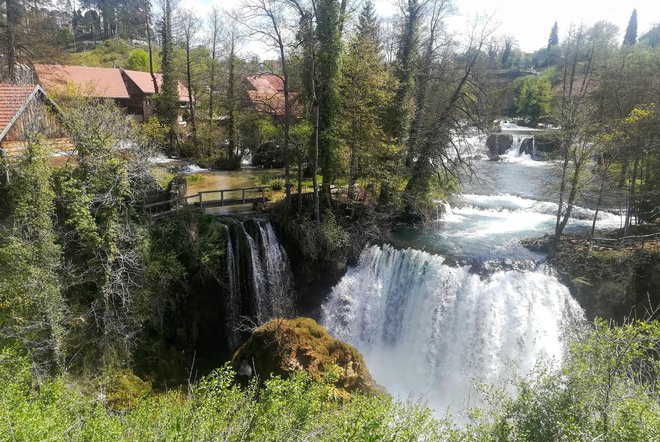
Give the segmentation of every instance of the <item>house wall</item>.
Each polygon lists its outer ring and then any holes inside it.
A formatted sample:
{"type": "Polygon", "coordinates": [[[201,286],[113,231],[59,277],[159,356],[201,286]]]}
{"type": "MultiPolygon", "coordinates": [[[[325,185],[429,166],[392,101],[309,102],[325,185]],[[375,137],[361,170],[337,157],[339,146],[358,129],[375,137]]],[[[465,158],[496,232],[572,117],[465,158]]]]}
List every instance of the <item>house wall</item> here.
{"type": "Polygon", "coordinates": [[[62,126],[52,111],[39,99],[34,99],[27,107],[19,117],[5,136],[1,143],[26,140],[28,135],[37,133],[41,134],[46,138],[61,138],[66,136],[62,126]]]}
{"type": "Polygon", "coordinates": [[[0,147],[9,161],[21,155],[28,145],[28,139],[31,134],[39,134],[45,138],[46,142],[54,152],[70,152],[76,149],[54,112],[50,110],[46,104],[40,99],[34,99],[27,107],[12,126],[5,136],[0,142],[0,147]]]}

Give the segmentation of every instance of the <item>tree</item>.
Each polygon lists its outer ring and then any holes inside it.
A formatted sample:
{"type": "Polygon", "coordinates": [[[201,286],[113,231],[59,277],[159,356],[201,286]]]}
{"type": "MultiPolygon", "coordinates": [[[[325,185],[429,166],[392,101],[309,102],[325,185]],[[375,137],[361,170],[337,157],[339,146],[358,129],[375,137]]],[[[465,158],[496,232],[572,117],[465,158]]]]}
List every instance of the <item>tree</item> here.
{"type": "MultiPolygon", "coordinates": [[[[194,90],[193,87],[191,52],[193,48],[194,40],[199,30],[199,18],[194,15],[191,11],[186,11],[182,16],[180,21],[182,26],[182,34],[185,51],[185,66],[186,86],[188,90],[188,103],[189,121],[191,129],[191,133],[192,147],[194,152],[196,151],[197,141],[197,130],[195,114],[195,101],[193,95],[194,90]]],[[[177,98],[178,96],[178,87],[177,89],[177,98]]]]}
{"type": "Polygon", "coordinates": [[[384,63],[379,40],[379,29],[372,1],[366,1],[361,11],[357,27],[357,34],[350,43],[344,62],[341,89],[342,105],[343,137],[348,145],[348,204],[355,198],[355,183],[358,173],[384,181],[389,177],[382,158],[390,146],[384,130],[384,111],[390,104],[393,97],[392,78],[384,63]]]}
{"type": "Polygon", "coordinates": [[[558,25],[556,21],[555,21],[553,26],[551,29],[550,36],[549,36],[547,49],[549,50],[553,47],[558,46],[559,42],[558,29],[558,25]]]}
{"type": "Polygon", "coordinates": [[[137,49],[130,52],[128,59],[127,68],[131,70],[143,71],[144,72],[149,72],[150,67],[149,54],[142,49],[137,49]]]}
{"type": "Polygon", "coordinates": [[[6,77],[9,82],[16,82],[17,49],[16,34],[18,30],[20,15],[19,2],[16,0],[6,0],[5,5],[6,18],[5,29],[5,49],[4,53],[6,60],[6,77]]]}
{"type": "Polygon", "coordinates": [[[404,12],[404,23],[400,38],[395,66],[395,75],[399,83],[399,87],[394,101],[392,129],[400,148],[407,148],[414,112],[414,103],[416,68],[416,64],[419,42],[419,29],[423,5],[417,0],[408,0],[404,12]]]}
{"type": "Polygon", "coordinates": [[[527,76],[516,80],[516,88],[520,90],[514,100],[517,112],[522,116],[529,118],[533,126],[536,126],[540,118],[549,114],[551,107],[551,85],[549,80],[543,76],[527,76]]]}
{"type": "Polygon", "coordinates": [[[271,0],[251,0],[246,2],[246,6],[254,14],[252,18],[262,19],[262,23],[258,23],[257,26],[250,26],[253,32],[265,39],[266,43],[273,47],[278,53],[280,60],[280,70],[278,74],[282,80],[284,100],[283,146],[286,202],[288,209],[291,201],[290,154],[289,150],[291,121],[291,101],[289,67],[288,58],[286,54],[286,39],[287,25],[286,21],[285,4],[271,0]]]}
{"type": "Polygon", "coordinates": [[[133,220],[134,205],[147,190],[147,161],[140,147],[133,149],[128,156],[119,143],[124,140],[135,140],[131,120],[113,102],[80,100],[72,103],[65,108],[64,122],[77,149],[78,166],[59,169],[54,179],[60,226],[60,242],[68,259],[67,270],[62,277],[73,316],[82,319],[71,327],[71,341],[76,343],[77,367],[87,368],[87,364],[102,368],[126,366],[130,361],[143,318],[140,310],[142,291],[141,280],[145,267],[144,258],[146,230],[133,220]]]}
{"type": "Polygon", "coordinates": [[[66,365],[66,334],[65,330],[66,308],[58,275],[62,272],[61,249],[57,243],[53,222],[54,210],[54,194],[50,185],[51,170],[48,164],[48,149],[39,133],[29,133],[27,141],[27,148],[12,176],[10,190],[10,212],[11,228],[0,231],[0,325],[0,335],[18,340],[30,354],[33,364],[41,371],[53,364],[62,370],[66,365]]]}
{"type": "Polygon", "coordinates": [[[144,23],[146,31],[147,43],[148,47],[149,65],[149,71],[152,81],[154,88],[154,93],[157,94],[159,93],[159,86],[154,73],[153,47],[152,40],[152,34],[151,25],[152,21],[151,2],[150,0],[144,0],[144,23]]]}
{"type": "Polygon", "coordinates": [[[227,148],[227,158],[232,167],[238,167],[240,159],[238,154],[239,144],[238,117],[239,72],[238,67],[239,59],[237,55],[238,46],[243,37],[239,29],[239,21],[236,13],[229,16],[228,21],[225,26],[226,31],[225,42],[226,63],[227,67],[226,88],[227,132],[228,143],[227,148]]]}
{"type": "Polygon", "coordinates": [[[316,9],[316,37],[319,44],[317,70],[318,77],[317,90],[317,97],[319,104],[319,124],[318,131],[320,164],[323,176],[322,189],[329,204],[331,198],[330,190],[338,171],[339,164],[338,151],[337,120],[340,104],[338,85],[341,73],[342,36],[343,22],[346,4],[344,0],[339,5],[338,0],[319,0],[316,9]]]}
{"type": "Polygon", "coordinates": [[[626,30],[624,37],[623,44],[625,46],[631,46],[636,44],[637,38],[637,11],[635,8],[632,13],[628,24],[626,30]]]}
{"type": "Polygon", "coordinates": [[[425,112],[418,149],[403,195],[403,215],[409,220],[415,222],[424,222],[431,211],[432,204],[431,200],[432,180],[436,177],[443,179],[445,185],[456,178],[457,172],[466,166],[461,153],[452,140],[452,132],[461,131],[461,121],[475,121],[474,110],[475,97],[479,95],[479,82],[476,76],[482,54],[482,50],[492,31],[487,20],[480,24],[474,24],[471,32],[467,50],[461,54],[444,53],[445,59],[452,59],[448,66],[437,64],[432,72],[433,81],[427,95],[429,113],[425,112]]]}
{"type": "Polygon", "coordinates": [[[218,47],[220,43],[221,23],[220,10],[214,6],[211,11],[208,19],[209,29],[208,28],[210,40],[209,44],[211,52],[207,68],[209,75],[208,88],[209,86],[209,112],[208,116],[209,120],[208,135],[208,147],[209,152],[212,150],[214,137],[216,104],[215,96],[217,91],[216,78],[218,47]]]}
{"type": "Polygon", "coordinates": [[[557,110],[556,119],[560,127],[560,145],[561,159],[559,175],[559,189],[554,236],[549,255],[553,256],[559,245],[560,237],[570,218],[584,183],[583,177],[586,171],[586,166],[594,151],[604,141],[604,134],[592,125],[596,115],[596,106],[590,101],[590,87],[593,75],[605,55],[597,43],[598,39],[593,38],[590,45],[588,38],[600,33],[587,31],[582,27],[571,31],[563,49],[562,98],[557,110]],[[580,66],[581,57],[587,58],[584,66],[580,66]]]}
{"type": "Polygon", "coordinates": [[[163,13],[161,25],[162,61],[161,62],[163,80],[161,90],[157,98],[157,105],[156,110],[161,123],[168,131],[168,151],[173,154],[176,134],[175,132],[179,99],[177,83],[174,71],[174,52],[172,28],[172,19],[173,7],[172,0],[163,0],[163,13]]]}
{"type": "Polygon", "coordinates": [[[517,45],[517,41],[514,36],[510,35],[504,35],[502,38],[502,46],[503,48],[501,58],[501,64],[503,68],[507,68],[511,67],[514,61],[513,54],[515,49],[517,45]]]}

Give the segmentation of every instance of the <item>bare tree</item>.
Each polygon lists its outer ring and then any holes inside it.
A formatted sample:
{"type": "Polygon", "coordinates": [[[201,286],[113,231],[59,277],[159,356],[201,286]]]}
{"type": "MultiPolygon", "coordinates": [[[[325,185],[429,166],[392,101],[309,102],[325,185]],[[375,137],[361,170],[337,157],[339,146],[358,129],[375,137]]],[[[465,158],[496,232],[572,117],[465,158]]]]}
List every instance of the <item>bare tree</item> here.
{"type": "Polygon", "coordinates": [[[195,150],[197,143],[197,130],[195,114],[195,102],[193,92],[192,69],[191,52],[195,43],[196,36],[200,29],[200,22],[198,17],[191,11],[184,11],[181,17],[182,36],[185,50],[186,64],[186,85],[188,89],[188,105],[189,119],[191,126],[191,131],[193,150],[195,150]]]}
{"type": "Polygon", "coordinates": [[[290,153],[289,149],[291,120],[291,100],[288,61],[286,54],[287,48],[287,41],[293,34],[289,31],[290,25],[287,19],[286,6],[284,2],[276,0],[244,0],[244,8],[248,11],[244,22],[252,34],[261,37],[262,41],[278,51],[280,59],[280,72],[277,73],[281,79],[283,84],[284,106],[284,137],[283,144],[285,177],[286,207],[290,207],[291,195],[290,170],[290,153]]]}
{"type": "Polygon", "coordinates": [[[218,45],[220,44],[221,28],[222,23],[221,20],[220,11],[217,7],[213,7],[208,19],[209,29],[208,28],[209,35],[210,57],[208,69],[209,75],[209,80],[208,84],[209,90],[209,125],[208,130],[209,134],[208,141],[208,149],[211,150],[213,146],[213,138],[215,111],[216,104],[215,100],[216,88],[216,74],[218,50],[218,45]]]}

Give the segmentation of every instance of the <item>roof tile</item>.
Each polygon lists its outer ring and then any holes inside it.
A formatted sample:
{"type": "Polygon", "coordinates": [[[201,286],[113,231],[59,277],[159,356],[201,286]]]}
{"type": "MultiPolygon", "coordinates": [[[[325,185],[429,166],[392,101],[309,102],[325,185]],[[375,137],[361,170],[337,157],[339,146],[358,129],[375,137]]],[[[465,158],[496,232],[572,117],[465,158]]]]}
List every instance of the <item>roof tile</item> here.
{"type": "Polygon", "coordinates": [[[0,83],[0,134],[4,133],[6,128],[11,122],[15,116],[23,106],[30,95],[35,89],[37,85],[19,85],[4,83],[0,83]]]}
{"type": "Polygon", "coordinates": [[[55,65],[45,65],[35,64],[35,70],[40,82],[49,93],[62,89],[72,84],[82,94],[89,97],[126,99],[130,98],[129,94],[119,69],[77,66],[55,65]]]}

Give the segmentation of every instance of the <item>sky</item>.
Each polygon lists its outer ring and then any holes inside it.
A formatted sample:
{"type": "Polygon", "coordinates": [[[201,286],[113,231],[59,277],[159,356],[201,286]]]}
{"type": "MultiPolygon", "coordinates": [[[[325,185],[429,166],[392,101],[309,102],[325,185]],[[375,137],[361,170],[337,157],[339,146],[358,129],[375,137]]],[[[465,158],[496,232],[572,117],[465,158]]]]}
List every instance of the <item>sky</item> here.
{"type": "MultiPolygon", "coordinates": [[[[499,0],[454,0],[458,10],[456,15],[448,19],[448,29],[455,33],[466,33],[468,21],[478,15],[493,15],[493,21],[499,24],[495,35],[513,35],[522,51],[531,52],[546,46],[553,23],[557,21],[559,29],[560,41],[567,32],[571,24],[581,24],[590,25],[601,20],[606,20],[618,26],[620,30],[620,39],[622,39],[633,9],[637,8],[638,20],[638,36],[640,36],[655,23],[660,23],[660,0],[547,0],[543,1],[499,0]]],[[[241,6],[241,0],[182,0],[182,6],[193,10],[197,15],[204,17],[208,12],[213,4],[227,10],[241,6]]],[[[374,0],[378,12],[381,17],[391,16],[397,12],[396,0],[374,0]]],[[[270,54],[260,54],[261,50],[258,45],[248,45],[248,48],[267,58],[270,54]]]]}

